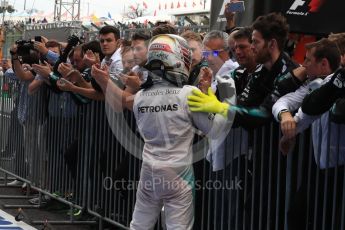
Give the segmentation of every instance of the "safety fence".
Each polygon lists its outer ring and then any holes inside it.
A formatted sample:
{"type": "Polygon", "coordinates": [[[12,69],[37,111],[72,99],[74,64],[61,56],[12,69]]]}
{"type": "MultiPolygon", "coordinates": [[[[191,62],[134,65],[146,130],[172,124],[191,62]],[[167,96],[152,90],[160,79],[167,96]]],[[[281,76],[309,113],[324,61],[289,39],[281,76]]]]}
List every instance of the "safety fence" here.
{"type": "MultiPolygon", "coordinates": [[[[100,230],[111,224],[113,229],[128,229],[135,202],[137,184],[139,180],[141,160],[133,156],[142,150],[143,143],[138,132],[133,115],[130,111],[115,113],[103,102],[94,102],[84,105],[76,105],[69,93],[57,93],[43,87],[32,96],[22,97],[27,83],[2,79],[2,88],[0,103],[1,116],[0,121],[0,169],[5,186],[11,177],[27,182],[28,187],[40,192],[39,200],[35,207],[40,207],[43,202],[43,197],[48,196],[67,205],[71,212],[70,219],[65,221],[50,220],[50,224],[62,224],[71,223],[93,225],[100,230]],[[79,210],[94,217],[76,220],[74,214],[79,210]],[[9,87],[14,93],[7,93],[9,87]]],[[[313,153],[312,136],[309,130],[298,136],[293,150],[285,158],[279,151],[280,130],[277,123],[273,122],[260,128],[249,130],[233,127],[223,144],[216,150],[225,156],[218,165],[222,170],[213,173],[210,162],[204,159],[194,163],[195,183],[195,229],[237,229],[246,230],[277,229],[309,229],[336,230],[345,229],[345,174],[343,166],[321,169],[313,153]]],[[[196,135],[193,147],[196,152],[206,155],[208,147],[204,137],[196,135]]],[[[331,149],[339,154],[335,161],[343,157],[344,151],[338,137],[337,145],[326,147],[328,153],[331,149]]],[[[164,229],[164,209],[156,225],[156,229],[164,229]]],[[[42,224],[43,221],[34,220],[32,224],[42,224]]],[[[215,166],[216,160],[213,156],[211,163],[215,166]]],[[[320,140],[317,148],[322,149],[320,140]]],[[[4,205],[9,208],[16,206],[4,205]]],[[[22,208],[29,207],[21,204],[22,208]]]]}

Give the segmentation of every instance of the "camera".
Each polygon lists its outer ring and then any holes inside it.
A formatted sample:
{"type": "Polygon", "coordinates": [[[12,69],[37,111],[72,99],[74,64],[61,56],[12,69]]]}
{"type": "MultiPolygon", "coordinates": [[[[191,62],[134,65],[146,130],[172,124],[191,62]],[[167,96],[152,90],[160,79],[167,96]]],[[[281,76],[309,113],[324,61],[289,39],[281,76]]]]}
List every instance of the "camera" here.
{"type": "Polygon", "coordinates": [[[34,40],[35,38],[35,41],[40,42],[42,42],[42,37],[40,36],[35,36],[34,40]]]}
{"type": "Polygon", "coordinates": [[[26,56],[30,55],[30,50],[34,50],[34,42],[27,40],[18,40],[14,43],[17,45],[17,54],[20,56],[26,56]]]}
{"type": "Polygon", "coordinates": [[[21,59],[22,63],[28,64],[30,65],[39,63],[39,53],[34,48],[34,42],[29,40],[18,40],[14,43],[17,45],[17,52],[18,56],[21,56],[21,59]]]}

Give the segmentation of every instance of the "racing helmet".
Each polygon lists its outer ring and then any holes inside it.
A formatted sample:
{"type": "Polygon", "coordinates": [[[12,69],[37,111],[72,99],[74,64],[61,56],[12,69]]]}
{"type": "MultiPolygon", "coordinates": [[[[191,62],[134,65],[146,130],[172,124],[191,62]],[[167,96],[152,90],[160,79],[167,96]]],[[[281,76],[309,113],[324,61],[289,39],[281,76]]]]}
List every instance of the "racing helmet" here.
{"type": "Polygon", "coordinates": [[[191,55],[191,51],[185,39],[177,35],[171,34],[161,34],[153,37],[150,41],[148,48],[148,60],[145,67],[150,71],[157,73],[158,70],[159,76],[177,85],[183,85],[187,83],[190,72],[192,60],[191,55]]]}

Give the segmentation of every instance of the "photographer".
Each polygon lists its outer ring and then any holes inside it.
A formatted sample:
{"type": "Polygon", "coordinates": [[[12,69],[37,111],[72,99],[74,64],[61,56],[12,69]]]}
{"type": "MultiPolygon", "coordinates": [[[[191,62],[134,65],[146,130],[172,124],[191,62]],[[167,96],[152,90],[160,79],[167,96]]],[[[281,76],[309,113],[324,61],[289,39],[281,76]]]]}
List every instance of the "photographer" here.
{"type": "Polygon", "coordinates": [[[24,130],[24,166],[22,164],[23,176],[34,183],[40,183],[41,174],[39,169],[34,171],[33,170],[32,164],[38,160],[41,156],[42,143],[40,142],[43,131],[42,126],[44,119],[45,103],[42,102],[46,97],[46,92],[43,87],[35,96],[30,96],[28,93],[28,87],[35,77],[37,73],[32,69],[32,65],[39,63],[39,53],[35,50],[31,41],[19,40],[10,50],[13,69],[15,76],[19,81],[18,117],[18,119],[24,130]]]}
{"type": "MultiPolygon", "coordinates": [[[[12,100],[13,104],[13,108],[10,114],[10,121],[8,130],[7,135],[4,133],[7,137],[7,141],[3,149],[1,149],[1,161],[14,159],[18,162],[19,157],[23,152],[23,129],[18,119],[18,103],[19,99],[18,94],[20,81],[18,79],[15,75],[12,68],[10,60],[2,59],[1,65],[4,75],[3,84],[8,84],[10,90],[9,95],[12,100]]],[[[21,184],[21,181],[15,180],[6,185],[12,186],[21,184]]],[[[14,171],[19,174],[18,169],[19,167],[15,166],[14,171]]]]}
{"type": "Polygon", "coordinates": [[[37,37],[35,37],[35,41],[36,40],[33,45],[34,47],[41,55],[43,57],[49,62],[51,63],[55,63],[59,57],[59,55],[61,52],[61,44],[54,40],[52,40],[50,41],[45,38],[41,36],[37,37]],[[36,39],[39,38],[41,39],[36,39]]]}
{"type": "Polygon", "coordinates": [[[41,64],[35,64],[34,63],[33,68],[38,74],[32,82],[30,83],[28,91],[30,95],[35,93],[41,86],[44,82],[50,86],[50,82],[48,81],[50,73],[52,72],[52,67],[59,57],[61,53],[61,44],[54,40],[52,40],[44,43],[36,42],[34,44],[35,49],[40,53],[40,60],[41,64]],[[42,48],[42,45],[44,45],[44,48],[42,48]]]}
{"type": "MultiPolygon", "coordinates": [[[[56,88],[54,86],[50,80],[51,76],[55,73],[52,66],[56,64],[63,54],[61,51],[61,43],[52,40],[45,43],[45,47],[43,49],[41,43],[35,42],[35,46],[39,45],[38,49],[42,57],[48,59],[39,64],[34,64],[33,69],[38,75],[30,86],[30,92],[36,94],[36,90],[49,85],[48,98],[47,107],[48,114],[47,121],[47,136],[43,139],[47,146],[47,155],[45,161],[47,161],[47,166],[54,159],[59,159],[59,162],[65,162],[69,170],[74,167],[69,160],[66,159],[66,155],[67,149],[75,143],[76,131],[74,123],[78,113],[78,108],[70,93],[66,92],[61,92],[56,88]],[[52,59],[48,54],[55,53],[51,57],[57,57],[52,59]],[[46,48],[49,52],[45,52],[45,48],[46,48]]],[[[50,201],[49,197],[43,195],[41,202],[39,198],[34,198],[29,201],[31,204],[38,205],[38,204],[45,205],[50,201]]],[[[64,189],[58,183],[60,177],[50,182],[51,190],[56,192],[60,192],[64,189]]],[[[61,163],[57,166],[58,174],[62,176],[65,165],[61,163]]],[[[71,65],[66,63],[64,61],[59,65],[71,67],[71,65]]],[[[75,176],[72,171],[72,180],[75,176]]],[[[47,179],[52,180],[52,177],[47,179]]]]}
{"type": "Polygon", "coordinates": [[[31,65],[37,63],[35,64],[39,63],[39,54],[33,49],[33,45],[31,48],[32,43],[29,41],[18,40],[16,43],[10,50],[11,55],[11,59],[14,72],[19,79],[24,81],[28,81],[33,80],[36,73],[32,70],[31,65]],[[23,63],[24,65],[21,64],[23,63]]]}

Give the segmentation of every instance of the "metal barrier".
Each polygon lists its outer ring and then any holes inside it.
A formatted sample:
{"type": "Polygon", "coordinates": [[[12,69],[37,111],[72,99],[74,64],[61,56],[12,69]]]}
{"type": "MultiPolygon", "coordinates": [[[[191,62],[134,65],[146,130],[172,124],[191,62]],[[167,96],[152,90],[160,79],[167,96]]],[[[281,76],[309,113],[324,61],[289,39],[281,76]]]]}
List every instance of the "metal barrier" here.
{"type": "Polygon", "coordinates": [[[15,151],[16,146],[12,143],[6,145],[11,139],[20,138],[21,136],[18,127],[18,123],[11,123],[12,119],[11,118],[16,115],[16,110],[14,109],[14,105],[13,101],[16,96],[15,92],[17,91],[18,85],[13,81],[4,81],[3,78],[0,78],[1,97],[0,110],[1,108],[0,130],[2,134],[0,139],[0,143],[1,149],[0,147],[2,157],[1,164],[5,165],[9,168],[15,168],[14,162],[10,161],[17,155],[20,155],[21,153],[15,151]],[[14,154],[4,156],[3,152],[6,150],[2,146],[6,146],[9,152],[14,154]],[[5,131],[13,129],[9,135],[5,135],[5,131]]]}
{"type": "MultiPolygon", "coordinates": [[[[98,224],[98,228],[102,229],[109,224],[120,229],[128,229],[135,202],[136,190],[135,186],[139,179],[141,161],[130,154],[136,146],[143,147],[141,142],[132,113],[128,111],[118,114],[107,113],[108,108],[101,102],[92,102],[86,105],[76,105],[68,93],[58,94],[42,87],[39,92],[29,97],[26,119],[22,125],[20,102],[23,98],[1,94],[0,103],[1,114],[0,123],[0,149],[4,150],[0,155],[0,170],[4,175],[6,185],[7,175],[23,180],[32,188],[67,205],[71,211],[70,219],[65,221],[50,221],[49,224],[98,224]],[[96,219],[75,220],[78,210],[93,216],[96,219]],[[129,129],[122,129],[124,122],[129,129]]],[[[220,151],[224,152],[223,170],[213,172],[210,163],[204,160],[194,163],[196,184],[195,203],[195,229],[237,229],[246,230],[277,229],[307,229],[336,230],[345,229],[345,176],[343,166],[320,170],[320,162],[316,163],[313,152],[310,130],[298,136],[295,147],[288,157],[282,156],[278,150],[280,135],[278,123],[272,123],[263,127],[249,131],[239,128],[233,128],[220,151]]],[[[336,145],[327,150],[345,154],[339,139],[336,145]]],[[[20,93],[23,83],[12,82],[20,93]]],[[[155,229],[162,229],[163,221],[159,220],[155,229]]],[[[41,195],[36,207],[40,207],[44,200],[41,195]]],[[[206,155],[208,145],[201,145],[206,155]]],[[[3,78],[1,85],[11,82],[3,78]]],[[[42,224],[44,221],[31,221],[35,224],[42,224]]],[[[332,126],[334,128],[342,130],[343,126],[332,126]]]]}

